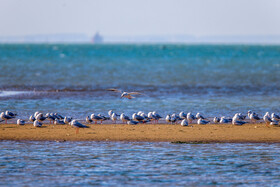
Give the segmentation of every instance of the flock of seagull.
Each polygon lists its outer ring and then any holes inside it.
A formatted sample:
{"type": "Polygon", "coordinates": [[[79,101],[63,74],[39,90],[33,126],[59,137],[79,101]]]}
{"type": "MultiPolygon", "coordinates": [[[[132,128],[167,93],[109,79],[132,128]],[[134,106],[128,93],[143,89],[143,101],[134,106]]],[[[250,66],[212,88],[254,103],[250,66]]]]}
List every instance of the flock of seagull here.
{"type": "MultiPolygon", "coordinates": [[[[122,113],[119,115],[112,110],[108,110],[108,117],[100,114],[92,114],[84,119],[88,124],[95,123],[95,124],[100,123],[101,125],[104,121],[111,120],[115,125],[119,119],[123,124],[136,125],[140,123],[144,124],[147,123],[157,124],[162,119],[166,121],[166,123],[173,124],[177,124],[179,123],[183,126],[188,126],[188,125],[196,122],[197,124],[204,125],[212,122],[199,113],[194,115],[190,112],[186,114],[186,113],[182,111],[178,114],[174,113],[173,114],[169,114],[164,118],[159,114],[155,111],[146,114],[141,111],[135,113],[130,117],[122,113]]],[[[217,124],[225,124],[230,123],[234,125],[242,125],[249,122],[254,123],[263,120],[267,126],[271,125],[278,126],[280,119],[279,115],[272,113],[267,112],[262,118],[256,113],[249,110],[245,116],[241,113],[236,113],[232,118],[222,117],[214,117],[212,123],[217,124]]],[[[34,114],[29,117],[29,121],[33,123],[34,127],[41,127],[45,121],[49,121],[50,124],[59,125],[63,125],[68,124],[76,128],[76,134],[79,128],[89,128],[89,127],[74,119],[72,117],[64,116],[58,113],[48,113],[44,114],[39,112],[35,112],[34,114]]],[[[17,114],[10,111],[5,111],[0,114],[1,121],[0,122],[5,121],[6,124],[8,120],[16,118],[17,114]]],[[[17,125],[25,125],[25,120],[17,119],[17,125]]]]}
{"type": "MultiPolygon", "coordinates": [[[[111,110],[108,111],[108,117],[100,114],[92,114],[86,117],[85,121],[89,124],[93,123],[97,124],[99,122],[101,125],[103,121],[110,120],[116,124],[117,120],[121,120],[122,123],[132,125],[136,125],[140,123],[144,124],[147,123],[158,124],[160,119],[165,119],[166,122],[172,124],[177,124],[179,123],[183,126],[187,126],[195,122],[200,125],[210,124],[210,118],[205,118],[198,112],[195,116],[190,112],[186,114],[186,113],[182,111],[178,114],[174,113],[173,114],[169,114],[164,118],[159,114],[155,111],[146,114],[141,111],[135,113],[130,117],[122,113],[119,115],[111,110]]],[[[224,124],[230,123],[234,125],[242,125],[249,122],[255,123],[261,120],[263,120],[267,126],[271,125],[278,126],[280,119],[279,115],[272,113],[267,112],[262,118],[256,113],[249,110],[245,116],[241,113],[236,113],[232,118],[228,118],[224,116],[220,117],[214,117],[213,120],[214,125],[219,123],[224,124]],[[247,116],[249,120],[246,120],[247,116]]],[[[76,135],[80,128],[90,128],[77,120],[67,116],[63,116],[57,113],[48,113],[44,114],[39,112],[35,112],[34,114],[29,117],[29,121],[33,123],[34,127],[41,127],[45,121],[45,120],[49,120],[49,124],[59,125],[63,125],[68,124],[76,128],[76,135]]],[[[146,95],[139,92],[127,92],[112,88],[106,90],[121,93],[121,98],[134,99],[135,97],[131,95],[146,95]]],[[[8,120],[16,118],[17,114],[10,111],[6,111],[0,113],[1,122],[5,121],[6,125],[8,120]]],[[[21,119],[17,119],[17,125],[24,125],[25,121],[21,119]]]]}

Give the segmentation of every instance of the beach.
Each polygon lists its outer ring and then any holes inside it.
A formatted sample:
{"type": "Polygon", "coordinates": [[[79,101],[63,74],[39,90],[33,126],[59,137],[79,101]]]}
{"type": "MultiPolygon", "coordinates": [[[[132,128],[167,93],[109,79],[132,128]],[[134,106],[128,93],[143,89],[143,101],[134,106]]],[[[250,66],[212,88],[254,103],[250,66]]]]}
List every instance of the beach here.
{"type": "Polygon", "coordinates": [[[276,142],[280,143],[280,128],[272,126],[268,127],[262,123],[257,124],[248,124],[241,126],[234,126],[230,124],[218,124],[202,125],[192,124],[186,127],[183,127],[179,125],[155,124],[128,125],[118,124],[106,124],[102,125],[98,124],[92,125],[87,129],[80,129],[78,134],[75,133],[75,129],[68,125],[57,125],[45,124],[40,128],[36,128],[31,124],[27,124],[23,126],[19,126],[15,124],[0,124],[0,140],[25,140],[48,141],[114,141],[149,142],[162,142],[185,143],[276,143],[276,142]]]}

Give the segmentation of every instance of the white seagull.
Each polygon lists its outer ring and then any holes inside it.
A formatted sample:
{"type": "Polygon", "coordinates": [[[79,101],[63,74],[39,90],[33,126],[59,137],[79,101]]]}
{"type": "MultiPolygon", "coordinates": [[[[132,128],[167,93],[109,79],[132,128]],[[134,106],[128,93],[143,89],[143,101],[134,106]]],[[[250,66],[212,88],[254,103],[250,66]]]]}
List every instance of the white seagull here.
{"type": "Polygon", "coordinates": [[[111,88],[113,89],[108,89],[106,90],[111,91],[121,93],[121,98],[125,98],[129,99],[136,98],[131,95],[145,95],[139,92],[127,92],[116,89],[111,88]]]}
{"type": "Polygon", "coordinates": [[[25,123],[25,121],[20,119],[17,120],[17,125],[24,125],[25,123]]]}
{"type": "Polygon", "coordinates": [[[76,128],[76,134],[80,133],[79,132],[79,128],[89,128],[89,127],[80,123],[76,120],[72,120],[70,124],[72,124],[70,125],[76,128]]]}

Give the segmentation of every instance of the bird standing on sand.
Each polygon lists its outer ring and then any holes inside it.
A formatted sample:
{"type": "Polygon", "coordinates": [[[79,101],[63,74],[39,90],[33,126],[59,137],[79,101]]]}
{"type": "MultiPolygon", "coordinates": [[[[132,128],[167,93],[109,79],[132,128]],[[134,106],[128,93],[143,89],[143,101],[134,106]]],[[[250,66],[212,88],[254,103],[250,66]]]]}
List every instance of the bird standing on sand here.
{"type": "Polygon", "coordinates": [[[3,111],[0,115],[0,117],[3,121],[4,119],[6,124],[7,124],[7,120],[15,118],[12,116],[6,115],[3,111]]]}
{"type": "Polygon", "coordinates": [[[190,111],[187,115],[188,124],[189,123],[193,123],[191,122],[197,118],[195,116],[191,114],[191,113],[190,111]]]}
{"type": "Polygon", "coordinates": [[[121,121],[125,124],[126,123],[131,120],[130,119],[130,118],[123,113],[120,115],[120,117],[121,121]]]}
{"type": "Polygon", "coordinates": [[[266,124],[267,127],[272,121],[272,120],[269,115],[269,112],[265,112],[267,113],[263,116],[263,119],[266,124]]]}
{"type": "Polygon", "coordinates": [[[145,95],[139,92],[126,92],[116,89],[108,89],[106,90],[111,91],[121,93],[121,98],[125,98],[129,99],[136,98],[131,95],[145,95]]]}
{"type": "Polygon", "coordinates": [[[80,123],[76,120],[73,120],[70,122],[71,126],[72,126],[76,128],[76,134],[80,133],[79,132],[79,128],[89,128],[89,127],[80,123]]]}
{"type": "Polygon", "coordinates": [[[259,116],[254,112],[253,112],[249,115],[249,119],[254,123],[255,123],[259,120],[260,120],[259,116]]]}

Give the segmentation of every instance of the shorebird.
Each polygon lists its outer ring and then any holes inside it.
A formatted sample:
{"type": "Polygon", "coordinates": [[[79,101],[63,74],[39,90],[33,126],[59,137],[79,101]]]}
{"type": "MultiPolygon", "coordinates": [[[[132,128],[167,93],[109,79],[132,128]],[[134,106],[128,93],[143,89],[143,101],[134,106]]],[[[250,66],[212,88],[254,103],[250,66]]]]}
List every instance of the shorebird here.
{"type": "Polygon", "coordinates": [[[116,124],[117,119],[117,115],[114,113],[112,113],[112,115],[110,117],[111,120],[116,124]]]}
{"type": "Polygon", "coordinates": [[[86,118],[86,122],[88,123],[92,123],[93,121],[88,115],[86,118]]]}
{"type": "Polygon", "coordinates": [[[185,114],[182,110],[179,114],[179,117],[182,119],[187,119],[187,114],[185,114]]]}
{"type": "Polygon", "coordinates": [[[15,118],[12,116],[6,115],[3,111],[0,115],[0,118],[6,121],[5,122],[7,125],[7,120],[15,118]]]}
{"type": "Polygon", "coordinates": [[[165,119],[165,120],[167,123],[171,123],[171,116],[168,114],[165,119]]]}
{"type": "Polygon", "coordinates": [[[17,114],[14,113],[7,110],[6,112],[5,110],[5,115],[12,116],[10,117],[15,117],[17,114]]]}
{"type": "Polygon", "coordinates": [[[158,123],[159,119],[163,118],[155,111],[152,112],[154,113],[152,113],[155,118],[155,122],[158,123]]]}
{"type": "Polygon", "coordinates": [[[219,123],[224,124],[224,123],[228,123],[232,122],[232,119],[228,119],[223,116],[223,118],[222,116],[219,123]]]}
{"type": "Polygon", "coordinates": [[[121,93],[121,98],[125,98],[129,99],[136,98],[131,95],[145,95],[139,92],[127,92],[116,89],[111,88],[113,89],[108,89],[106,90],[111,91],[121,93]]]}
{"type": "Polygon", "coordinates": [[[25,121],[20,119],[17,120],[17,125],[24,125],[25,123],[25,121]]]}
{"type": "Polygon", "coordinates": [[[48,118],[46,117],[44,117],[42,113],[38,113],[35,117],[36,120],[40,122],[42,122],[48,118]]]}
{"type": "Polygon", "coordinates": [[[197,124],[206,124],[210,123],[210,121],[204,120],[201,118],[199,118],[197,122],[197,124]]]}
{"type": "Polygon", "coordinates": [[[239,115],[241,114],[237,113],[236,113],[232,119],[232,124],[235,125],[242,125],[246,123],[248,123],[244,121],[240,121],[240,116],[239,115]]]}
{"type": "Polygon", "coordinates": [[[36,119],[33,123],[34,127],[41,127],[43,124],[37,120],[36,119]]]}
{"type": "Polygon", "coordinates": [[[120,118],[124,124],[128,122],[129,120],[130,122],[130,118],[123,113],[120,115],[120,118]]]}
{"type": "Polygon", "coordinates": [[[263,119],[266,124],[267,127],[272,121],[272,120],[269,115],[269,112],[265,112],[267,113],[263,116],[263,119]]]}
{"type": "Polygon", "coordinates": [[[219,123],[221,119],[218,117],[214,117],[213,120],[214,123],[219,123]]]}
{"type": "Polygon", "coordinates": [[[72,120],[72,117],[69,117],[65,116],[63,121],[64,121],[65,124],[69,124],[72,120]]]}
{"type": "Polygon", "coordinates": [[[184,119],[183,121],[182,119],[181,126],[188,126],[188,123],[186,119],[184,119]]]}
{"type": "Polygon", "coordinates": [[[191,113],[190,111],[187,115],[188,124],[189,123],[193,123],[191,122],[197,118],[195,116],[191,114],[191,113]]]}
{"type": "Polygon", "coordinates": [[[259,120],[261,119],[259,117],[256,113],[252,112],[249,116],[250,120],[254,123],[255,123],[259,120]]]}
{"type": "Polygon", "coordinates": [[[99,121],[102,123],[103,118],[97,115],[96,116],[93,112],[93,114],[91,114],[90,119],[95,122],[96,125],[98,120],[99,121]]]}
{"type": "Polygon", "coordinates": [[[136,114],[135,112],[132,116],[132,118],[134,121],[143,122],[145,121],[145,118],[141,116],[136,114]]]}
{"type": "Polygon", "coordinates": [[[139,122],[138,121],[130,120],[126,122],[128,123],[126,124],[131,125],[137,125],[139,122]]]}
{"type": "Polygon", "coordinates": [[[197,118],[195,119],[206,119],[199,113],[197,113],[195,117],[197,118]]]}
{"type": "Polygon", "coordinates": [[[277,114],[273,113],[271,115],[272,120],[279,121],[280,119],[280,118],[277,114]]]}
{"type": "Polygon", "coordinates": [[[53,124],[55,120],[56,119],[54,115],[52,114],[54,113],[48,113],[47,112],[46,117],[50,122],[51,125],[51,121],[53,124]]]}
{"type": "Polygon", "coordinates": [[[272,121],[270,124],[270,125],[277,126],[279,125],[279,122],[277,121],[272,121]]]}
{"type": "Polygon", "coordinates": [[[65,125],[65,122],[61,120],[57,119],[55,119],[54,124],[57,125],[65,125]]]}
{"type": "Polygon", "coordinates": [[[34,122],[36,120],[34,116],[32,114],[29,118],[30,123],[31,122],[34,122]]]}
{"type": "Polygon", "coordinates": [[[87,126],[82,124],[76,120],[72,120],[70,124],[72,124],[70,125],[76,128],[76,134],[80,133],[79,132],[79,128],[90,128],[87,126]]]}

